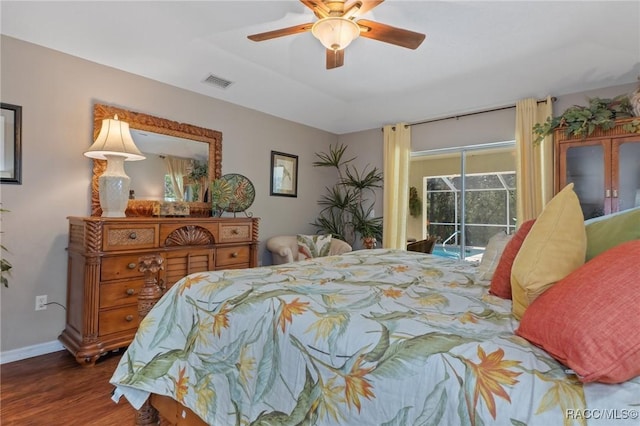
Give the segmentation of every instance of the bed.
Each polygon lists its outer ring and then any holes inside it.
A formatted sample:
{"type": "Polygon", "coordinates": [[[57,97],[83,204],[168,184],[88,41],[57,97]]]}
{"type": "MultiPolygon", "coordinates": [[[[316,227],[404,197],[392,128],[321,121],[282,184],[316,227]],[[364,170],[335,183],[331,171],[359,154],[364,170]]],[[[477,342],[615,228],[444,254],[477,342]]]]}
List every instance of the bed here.
{"type": "Polygon", "coordinates": [[[181,424],[183,416],[197,417],[194,422],[213,425],[486,425],[574,425],[638,424],[637,414],[640,407],[640,376],[620,384],[581,383],[576,376],[544,351],[513,333],[519,325],[511,313],[511,302],[488,294],[486,281],[476,281],[474,264],[403,250],[373,249],[276,266],[193,274],[176,283],[148,313],[113,375],[114,401],[124,397],[138,410],[153,396],[156,408],[175,403],[181,407],[171,422],[181,424]]]}

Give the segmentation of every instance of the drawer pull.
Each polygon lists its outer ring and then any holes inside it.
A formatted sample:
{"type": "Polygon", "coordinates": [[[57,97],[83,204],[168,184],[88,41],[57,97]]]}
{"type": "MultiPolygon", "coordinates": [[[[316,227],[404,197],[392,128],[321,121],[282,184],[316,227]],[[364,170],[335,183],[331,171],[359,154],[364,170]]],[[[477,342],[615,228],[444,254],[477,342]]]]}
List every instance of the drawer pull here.
{"type": "Polygon", "coordinates": [[[137,236],[136,232],[132,232],[129,234],[129,238],[134,240],[138,237],[137,236]]]}
{"type": "Polygon", "coordinates": [[[131,263],[130,263],[127,265],[128,269],[135,269],[137,264],[133,262],[131,263]]]}
{"type": "Polygon", "coordinates": [[[127,322],[131,322],[133,319],[133,315],[127,315],[125,318],[125,319],[127,322]]]}
{"type": "Polygon", "coordinates": [[[135,291],[133,288],[130,288],[126,290],[126,294],[129,295],[134,295],[135,291]]]}
{"type": "Polygon", "coordinates": [[[233,252],[231,255],[232,258],[237,258],[239,256],[238,252],[233,252]]]}
{"type": "Polygon", "coordinates": [[[231,233],[235,235],[239,234],[239,232],[238,228],[233,228],[231,232],[231,233]]]}

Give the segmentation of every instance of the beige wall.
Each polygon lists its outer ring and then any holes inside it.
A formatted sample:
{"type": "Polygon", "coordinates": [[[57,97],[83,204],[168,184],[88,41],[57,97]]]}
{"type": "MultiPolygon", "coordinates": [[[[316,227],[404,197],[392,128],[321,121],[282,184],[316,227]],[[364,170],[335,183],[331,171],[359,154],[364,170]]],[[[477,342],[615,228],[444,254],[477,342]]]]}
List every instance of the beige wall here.
{"type": "Polygon", "coordinates": [[[315,231],[311,225],[318,212],[317,200],[334,178],[313,167],[314,153],[338,142],[336,135],[281,119],[47,49],[3,36],[1,41],[1,76],[0,85],[2,102],[21,105],[23,109],[22,185],[4,185],[0,186],[2,207],[12,211],[2,216],[2,244],[11,249],[7,256],[13,265],[10,287],[1,289],[1,352],[9,351],[55,341],[64,327],[65,313],[59,305],[49,305],[45,311],[34,312],[35,295],[48,295],[49,301],[66,305],[66,275],[67,215],[85,216],[90,213],[90,194],[91,160],[82,155],[91,142],[93,103],[100,102],[217,130],[223,133],[223,173],[239,173],[248,177],[256,187],[256,200],[249,210],[260,219],[261,259],[267,265],[271,257],[264,249],[264,241],[273,235],[315,231]],[[299,185],[297,198],[269,196],[270,150],[299,155],[299,185]]]}

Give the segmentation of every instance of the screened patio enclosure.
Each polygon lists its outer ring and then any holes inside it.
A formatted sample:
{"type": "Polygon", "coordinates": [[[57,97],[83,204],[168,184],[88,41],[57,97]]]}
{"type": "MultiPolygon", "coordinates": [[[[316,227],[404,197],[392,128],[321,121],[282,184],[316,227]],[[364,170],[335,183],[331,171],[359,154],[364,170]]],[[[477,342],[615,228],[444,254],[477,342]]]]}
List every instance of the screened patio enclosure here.
{"type": "Polygon", "coordinates": [[[484,248],[491,237],[500,231],[511,233],[515,228],[515,172],[504,172],[500,173],[466,175],[464,188],[462,175],[425,177],[424,193],[427,235],[437,235],[445,250],[448,246],[459,247],[463,245],[471,252],[478,254],[478,249],[484,248]],[[462,218],[463,213],[465,218],[464,244],[461,244],[463,223],[462,218]],[[463,190],[466,198],[463,205],[463,190]]]}
{"type": "Polygon", "coordinates": [[[433,253],[452,257],[479,260],[490,238],[498,232],[512,233],[515,229],[516,205],[516,179],[513,141],[451,150],[441,150],[412,154],[410,174],[410,185],[415,186],[420,194],[422,203],[422,214],[408,220],[407,235],[419,239],[428,236],[437,236],[439,240],[433,253]]]}

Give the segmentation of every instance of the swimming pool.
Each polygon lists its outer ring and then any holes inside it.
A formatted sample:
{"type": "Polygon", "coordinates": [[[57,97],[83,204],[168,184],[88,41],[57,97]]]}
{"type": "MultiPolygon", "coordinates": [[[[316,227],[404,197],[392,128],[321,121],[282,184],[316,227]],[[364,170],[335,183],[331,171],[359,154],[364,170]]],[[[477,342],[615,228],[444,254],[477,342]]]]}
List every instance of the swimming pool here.
{"type": "MultiPolygon", "coordinates": [[[[454,259],[460,259],[460,246],[448,245],[445,247],[441,244],[437,244],[434,248],[432,254],[443,257],[454,259]]],[[[465,247],[465,260],[480,260],[481,256],[484,252],[484,248],[472,247],[465,247]]]]}

